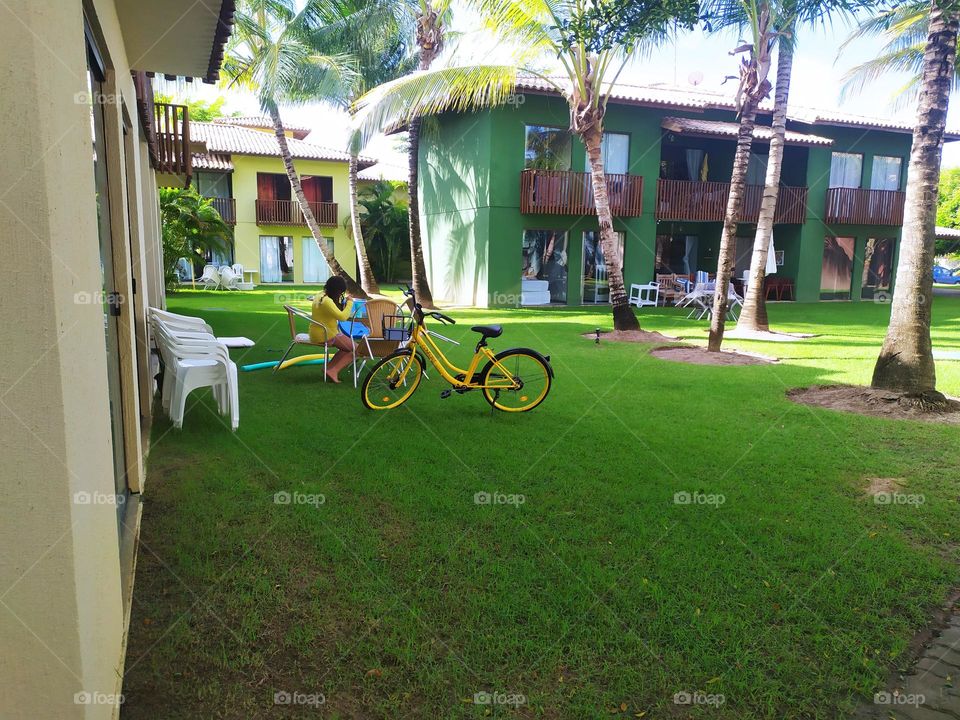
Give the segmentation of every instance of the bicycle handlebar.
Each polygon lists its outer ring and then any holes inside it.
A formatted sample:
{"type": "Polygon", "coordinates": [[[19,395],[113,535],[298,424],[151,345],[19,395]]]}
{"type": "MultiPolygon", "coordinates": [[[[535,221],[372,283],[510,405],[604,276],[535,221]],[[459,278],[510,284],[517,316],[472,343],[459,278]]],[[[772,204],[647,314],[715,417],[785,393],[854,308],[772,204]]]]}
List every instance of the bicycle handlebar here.
{"type": "Polygon", "coordinates": [[[440,312],[436,311],[433,311],[428,314],[436,320],[437,320],[446,324],[456,324],[456,321],[448,316],[440,312]]]}

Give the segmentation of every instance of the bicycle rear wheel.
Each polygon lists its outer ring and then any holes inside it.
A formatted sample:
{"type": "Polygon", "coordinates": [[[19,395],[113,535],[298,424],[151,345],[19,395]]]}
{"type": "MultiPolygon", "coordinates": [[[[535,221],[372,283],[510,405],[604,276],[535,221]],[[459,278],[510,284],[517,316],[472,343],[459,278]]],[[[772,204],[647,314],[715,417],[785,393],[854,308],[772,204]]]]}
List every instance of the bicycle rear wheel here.
{"type": "Polygon", "coordinates": [[[533,409],[545,399],[551,387],[552,381],[552,371],[545,359],[535,351],[523,348],[515,348],[501,352],[495,356],[496,363],[488,362],[481,374],[484,398],[496,409],[507,412],[525,412],[533,409]]]}
{"type": "Polygon", "coordinates": [[[382,359],[369,373],[362,384],[361,393],[362,402],[367,408],[375,410],[386,410],[400,406],[414,393],[419,385],[423,371],[423,363],[419,356],[410,350],[400,350],[382,359]]]}

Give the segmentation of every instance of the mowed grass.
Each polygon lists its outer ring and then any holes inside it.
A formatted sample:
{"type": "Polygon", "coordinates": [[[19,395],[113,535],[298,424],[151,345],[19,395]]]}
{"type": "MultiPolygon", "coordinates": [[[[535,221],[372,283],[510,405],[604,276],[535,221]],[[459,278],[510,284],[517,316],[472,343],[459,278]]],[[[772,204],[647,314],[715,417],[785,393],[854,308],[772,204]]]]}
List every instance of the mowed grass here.
{"type": "MultiPolygon", "coordinates": [[[[549,398],[531,414],[494,413],[478,393],[440,399],[445,384],[433,372],[406,406],[383,414],[365,410],[353,385],[324,385],[318,366],[240,374],[241,424],[235,435],[215,413],[207,390],[192,396],[182,432],[160,416],[154,424],[124,690],[123,718],[608,718],[613,717],[838,718],[885,685],[889,671],[908,662],[907,643],[958,582],[957,519],[960,472],[956,427],[868,418],[794,405],[784,397],[787,388],[832,383],[868,383],[890,308],[882,304],[774,304],[769,310],[776,328],[821,335],[799,344],[727,343],[783,358],[772,366],[700,367],[652,359],[648,346],[591,341],[580,334],[611,325],[606,309],[451,311],[459,324],[440,330],[463,343],[448,354],[466,363],[474,344],[473,322],[502,322],[505,332],[493,347],[530,346],[552,356],[556,377],[549,398]],[[879,505],[863,493],[870,478],[896,478],[916,503],[879,505]],[[476,504],[481,492],[524,496],[521,504],[476,504]],[[276,504],[278,491],[323,497],[324,503],[276,504]],[[701,493],[717,503],[676,504],[676,493],[701,493]],[[698,705],[677,705],[675,693],[700,693],[698,705]],[[498,693],[490,705],[472,702],[480,692],[498,693]],[[276,693],[290,693],[291,704],[275,703],[276,693]]],[[[277,359],[288,340],[286,317],[273,292],[240,293],[181,292],[169,297],[170,310],[205,317],[219,334],[251,336],[257,347],[232,353],[238,364],[277,359]]],[[[703,341],[706,327],[670,308],[642,312],[643,327],[703,341]]],[[[960,298],[936,299],[935,347],[960,349],[960,298]]],[[[960,362],[941,362],[940,390],[960,396],[960,362]]]]}

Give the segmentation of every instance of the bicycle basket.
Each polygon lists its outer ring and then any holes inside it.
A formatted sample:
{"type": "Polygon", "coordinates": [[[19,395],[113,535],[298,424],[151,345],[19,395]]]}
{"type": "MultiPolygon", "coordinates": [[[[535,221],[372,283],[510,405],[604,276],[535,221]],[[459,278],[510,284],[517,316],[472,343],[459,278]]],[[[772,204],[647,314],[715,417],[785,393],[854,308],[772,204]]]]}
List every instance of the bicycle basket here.
{"type": "Polygon", "coordinates": [[[412,330],[413,317],[401,314],[395,315],[384,315],[382,319],[382,324],[383,338],[387,340],[404,342],[410,339],[412,330]]]}

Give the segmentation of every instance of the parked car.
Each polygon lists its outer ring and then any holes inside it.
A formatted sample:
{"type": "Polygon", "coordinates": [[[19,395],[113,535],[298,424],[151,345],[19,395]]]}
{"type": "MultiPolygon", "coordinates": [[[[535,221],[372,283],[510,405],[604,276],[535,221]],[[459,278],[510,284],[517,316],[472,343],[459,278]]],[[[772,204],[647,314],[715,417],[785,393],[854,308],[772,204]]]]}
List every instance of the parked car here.
{"type": "Polygon", "coordinates": [[[933,271],[933,278],[935,283],[952,284],[960,284],[960,269],[949,269],[935,264],[933,271]]]}

